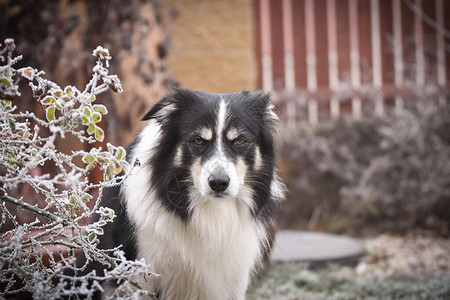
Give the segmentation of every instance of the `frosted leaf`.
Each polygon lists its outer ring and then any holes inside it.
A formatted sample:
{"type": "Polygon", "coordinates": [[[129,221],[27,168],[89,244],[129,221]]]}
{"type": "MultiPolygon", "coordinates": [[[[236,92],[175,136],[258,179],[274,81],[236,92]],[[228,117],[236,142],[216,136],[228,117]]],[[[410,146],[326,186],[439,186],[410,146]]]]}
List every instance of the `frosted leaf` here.
{"type": "Polygon", "coordinates": [[[111,75],[107,77],[106,82],[111,89],[115,92],[117,92],[122,93],[123,91],[120,80],[119,79],[117,76],[118,75],[111,75]]]}
{"type": "Polygon", "coordinates": [[[111,58],[109,51],[107,48],[104,48],[100,46],[96,46],[98,47],[93,51],[93,56],[97,57],[103,60],[110,60],[111,58]]]}
{"type": "Polygon", "coordinates": [[[23,77],[31,81],[34,79],[34,76],[36,72],[36,70],[30,67],[26,67],[18,70],[23,77]]]}

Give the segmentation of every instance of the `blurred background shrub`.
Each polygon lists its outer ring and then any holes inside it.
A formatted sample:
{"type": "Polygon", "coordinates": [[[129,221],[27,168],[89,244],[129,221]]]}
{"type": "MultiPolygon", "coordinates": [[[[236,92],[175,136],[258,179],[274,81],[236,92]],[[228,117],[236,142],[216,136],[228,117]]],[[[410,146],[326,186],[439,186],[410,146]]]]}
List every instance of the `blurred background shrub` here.
{"type": "Polygon", "coordinates": [[[403,232],[413,228],[433,229],[440,234],[448,234],[450,214],[450,111],[449,105],[441,105],[432,99],[415,98],[408,102],[405,110],[380,117],[369,117],[358,120],[351,118],[342,118],[336,121],[326,121],[314,127],[302,126],[296,132],[282,131],[280,138],[283,176],[289,190],[288,199],[283,208],[279,220],[281,227],[306,227],[310,229],[324,229],[357,233],[374,231],[378,232],[385,231],[403,232]]]}

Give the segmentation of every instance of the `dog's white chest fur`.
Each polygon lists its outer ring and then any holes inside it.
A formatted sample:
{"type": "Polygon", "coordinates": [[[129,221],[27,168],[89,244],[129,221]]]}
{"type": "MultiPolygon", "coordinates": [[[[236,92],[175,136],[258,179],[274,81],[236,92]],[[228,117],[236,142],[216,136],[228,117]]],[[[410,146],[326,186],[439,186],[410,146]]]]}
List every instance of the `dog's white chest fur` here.
{"type": "Polygon", "coordinates": [[[249,217],[240,217],[239,208],[228,199],[220,203],[209,203],[202,208],[198,208],[199,213],[191,221],[188,225],[182,223],[180,219],[167,212],[161,207],[157,207],[147,216],[153,220],[154,226],[143,227],[138,229],[138,256],[146,259],[153,270],[161,276],[155,280],[151,279],[146,286],[151,291],[161,291],[161,299],[243,299],[249,281],[250,271],[260,255],[260,244],[264,236],[264,230],[255,224],[248,224],[249,217]]]}

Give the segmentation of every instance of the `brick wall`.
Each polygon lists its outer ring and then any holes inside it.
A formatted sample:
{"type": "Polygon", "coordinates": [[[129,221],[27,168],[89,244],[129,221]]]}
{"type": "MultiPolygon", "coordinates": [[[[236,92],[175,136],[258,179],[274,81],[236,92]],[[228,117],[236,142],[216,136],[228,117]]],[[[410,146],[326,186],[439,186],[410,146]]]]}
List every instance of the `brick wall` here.
{"type": "Polygon", "coordinates": [[[212,92],[230,92],[256,88],[256,63],[253,45],[254,34],[253,21],[253,2],[249,0],[214,1],[194,0],[181,1],[177,0],[168,0],[162,2],[165,14],[169,16],[175,16],[166,27],[171,37],[170,49],[168,64],[173,76],[184,87],[212,92]]]}

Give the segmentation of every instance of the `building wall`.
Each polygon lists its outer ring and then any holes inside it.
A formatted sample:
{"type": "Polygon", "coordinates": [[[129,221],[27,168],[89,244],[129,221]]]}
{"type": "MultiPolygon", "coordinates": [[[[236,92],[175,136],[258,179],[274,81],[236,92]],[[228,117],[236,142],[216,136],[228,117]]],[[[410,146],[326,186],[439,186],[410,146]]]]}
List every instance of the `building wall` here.
{"type": "Polygon", "coordinates": [[[211,92],[231,92],[256,88],[256,61],[253,41],[254,37],[253,20],[253,1],[249,0],[212,1],[202,0],[166,0],[161,2],[166,15],[165,20],[170,20],[166,27],[171,37],[168,59],[168,66],[173,76],[183,87],[211,92]]]}

